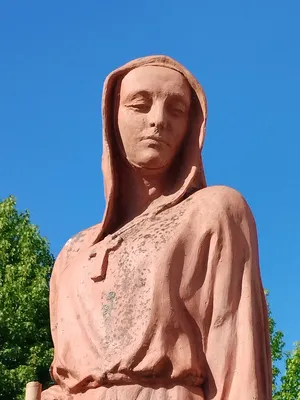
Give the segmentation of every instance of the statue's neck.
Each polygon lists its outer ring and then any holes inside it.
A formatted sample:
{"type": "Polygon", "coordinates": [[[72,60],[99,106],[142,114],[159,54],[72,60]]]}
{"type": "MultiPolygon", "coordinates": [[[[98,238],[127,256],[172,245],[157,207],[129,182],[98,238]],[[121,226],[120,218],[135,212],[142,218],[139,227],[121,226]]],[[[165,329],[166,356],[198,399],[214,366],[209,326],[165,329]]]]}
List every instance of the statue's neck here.
{"type": "Polygon", "coordinates": [[[134,168],[128,165],[122,165],[120,176],[118,180],[119,185],[118,190],[118,199],[117,206],[120,211],[119,216],[121,225],[125,224],[151,207],[155,205],[156,201],[161,197],[165,190],[166,186],[166,174],[158,173],[148,173],[144,170],[134,168]]]}

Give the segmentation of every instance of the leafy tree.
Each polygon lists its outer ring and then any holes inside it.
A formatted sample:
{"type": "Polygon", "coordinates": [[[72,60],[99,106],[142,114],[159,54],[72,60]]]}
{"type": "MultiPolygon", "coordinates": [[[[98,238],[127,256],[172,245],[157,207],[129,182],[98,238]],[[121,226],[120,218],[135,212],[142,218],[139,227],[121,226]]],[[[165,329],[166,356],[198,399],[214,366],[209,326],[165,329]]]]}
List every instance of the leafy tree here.
{"type": "Polygon", "coordinates": [[[285,357],[285,371],[284,375],[280,379],[280,386],[274,391],[273,400],[300,400],[300,344],[296,343],[293,351],[286,353],[285,357]]]}
{"type": "MultiPolygon", "coordinates": [[[[278,367],[278,362],[282,360],[283,356],[284,356],[283,351],[285,344],[283,340],[284,336],[282,332],[276,329],[276,324],[272,316],[269,304],[268,302],[269,323],[270,333],[271,350],[272,360],[272,373],[273,395],[275,394],[277,389],[276,385],[280,374],[280,370],[278,367]]],[[[265,291],[267,297],[268,299],[268,291],[265,291]]]]}
{"type": "MultiPolygon", "coordinates": [[[[269,308],[269,321],[271,345],[272,361],[273,383],[273,400],[300,400],[300,343],[296,343],[293,352],[284,352],[284,348],[285,344],[283,340],[285,335],[280,331],[276,330],[276,324],[271,314],[270,307],[269,308]],[[285,369],[283,375],[280,376],[280,370],[278,367],[277,362],[285,359],[285,369]]],[[[267,296],[268,292],[266,292],[267,296]]]]}
{"type": "Polygon", "coordinates": [[[49,291],[48,284],[50,272],[54,261],[49,249],[49,245],[46,239],[40,236],[38,228],[30,222],[30,217],[28,212],[19,213],[16,209],[16,202],[14,197],[10,197],[0,202],[0,352],[0,399],[11,400],[23,400],[26,383],[33,380],[38,380],[46,386],[50,383],[49,368],[52,358],[52,345],[49,324],[48,295],[49,291]]]}

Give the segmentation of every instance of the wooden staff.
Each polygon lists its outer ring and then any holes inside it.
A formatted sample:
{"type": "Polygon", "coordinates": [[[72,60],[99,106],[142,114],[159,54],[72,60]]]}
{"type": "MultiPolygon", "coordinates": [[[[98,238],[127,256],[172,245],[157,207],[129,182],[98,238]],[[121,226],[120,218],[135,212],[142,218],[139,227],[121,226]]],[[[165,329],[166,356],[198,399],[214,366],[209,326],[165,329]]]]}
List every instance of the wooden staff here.
{"type": "Polygon", "coordinates": [[[41,384],[38,382],[28,382],[26,386],[26,391],[25,400],[41,400],[41,384]]]}

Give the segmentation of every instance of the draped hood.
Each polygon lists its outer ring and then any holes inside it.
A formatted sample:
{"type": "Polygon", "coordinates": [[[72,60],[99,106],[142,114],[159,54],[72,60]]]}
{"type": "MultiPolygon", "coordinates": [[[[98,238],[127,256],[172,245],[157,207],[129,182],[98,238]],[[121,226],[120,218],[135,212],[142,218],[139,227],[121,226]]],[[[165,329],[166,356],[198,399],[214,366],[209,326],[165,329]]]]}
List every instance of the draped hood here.
{"type": "Polygon", "coordinates": [[[103,219],[100,230],[94,242],[96,243],[103,239],[107,233],[111,233],[114,218],[116,218],[117,199],[119,186],[118,161],[120,156],[116,140],[117,97],[118,95],[117,91],[124,76],[133,69],[143,66],[156,66],[168,68],[175,70],[182,74],[186,78],[192,89],[192,106],[190,118],[189,128],[183,143],[181,149],[176,157],[175,164],[174,182],[172,182],[172,189],[162,197],[157,212],[177,204],[183,197],[195,191],[206,187],[206,182],[201,153],[204,141],[207,117],[207,104],[205,94],[201,86],[192,74],[182,65],[170,57],[160,55],[158,56],[149,56],[133,60],[110,73],[107,77],[104,83],[102,101],[103,156],[102,157],[102,165],[106,206],[103,219]]]}

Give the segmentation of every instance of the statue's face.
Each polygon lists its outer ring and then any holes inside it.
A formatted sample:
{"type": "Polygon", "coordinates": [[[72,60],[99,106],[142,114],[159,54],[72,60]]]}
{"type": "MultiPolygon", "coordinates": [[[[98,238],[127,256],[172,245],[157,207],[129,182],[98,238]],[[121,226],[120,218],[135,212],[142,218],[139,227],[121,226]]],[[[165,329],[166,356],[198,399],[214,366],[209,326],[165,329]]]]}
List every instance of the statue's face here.
{"type": "Polygon", "coordinates": [[[118,113],[118,126],[123,149],[130,164],[149,170],[164,170],[170,166],[177,152],[181,145],[187,131],[189,122],[189,114],[191,103],[191,89],[185,78],[178,72],[169,68],[153,66],[138,67],[131,71],[123,78],[120,89],[120,99],[118,113]]]}

